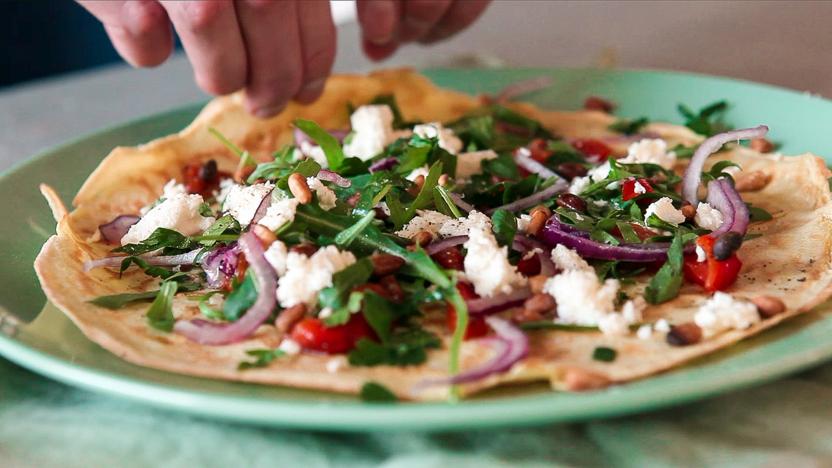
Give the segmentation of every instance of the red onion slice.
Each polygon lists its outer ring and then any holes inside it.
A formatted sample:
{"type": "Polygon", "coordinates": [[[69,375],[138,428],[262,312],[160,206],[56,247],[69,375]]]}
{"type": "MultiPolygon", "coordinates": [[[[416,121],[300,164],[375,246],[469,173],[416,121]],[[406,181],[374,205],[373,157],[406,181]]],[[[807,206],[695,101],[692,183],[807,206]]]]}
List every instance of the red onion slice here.
{"type": "Polygon", "coordinates": [[[241,235],[238,242],[247,261],[254,274],[257,285],[258,296],[251,308],[237,321],[230,323],[217,323],[204,320],[179,321],[173,326],[175,331],[198,343],[206,345],[220,345],[238,342],[245,339],[255,332],[259,326],[267,320],[276,306],[276,298],[277,276],[275,272],[265,259],[263,247],[257,237],[251,231],[241,235]]]}
{"type": "Polygon", "coordinates": [[[474,206],[464,201],[461,195],[456,193],[451,192],[449,195],[454,204],[458,207],[464,211],[469,212],[473,211],[475,208],[474,206]]]}
{"type": "MultiPolygon", "coordinates": [[[[186,253],[175,255],[166,256],[150,255],[146,254],[138,257],[146,261],[149,265],[158,266],[192,265],[202,250],[198,249],[186,253]]],[[[87,261],[83,265],[84,272],[87,272],[93,269],[102,267],[115,268],[119,268],[121,264],[128,256],[113,256],[87,261]]]]}
{"type": "Polygon", "coordinates": [[[531,296],[531,291],[527,288],[520,288],[510,293],[498,295],[488,298],[479,298],[466,300],[469,313],[473,316],[478,316],[489,315],[509,309],[523,304],[525,300],[531,296]]]}
{"type": "Polygon", "coordinates": [[[735,232],[745,236],[750,220],[750,214],[746,204],[742,200],[739,194],[727,179],[719,179],[708,183],[708,203],[722,213],[723,217],[723,222],[718,229],[712,232],[711,236],[716,237],[728,232],[735,232]]]}
{"type": "Polygon", "coordinates": [[[491,215],[499,209],[501,209],[512,212],[516,212],[536,205],[548,199],[553,197],[557,194],[564,191],[568,188],[568,184],[562,179],[558,179],[555,184],[541,191],[524,198],[519,199],[511,203],[487,210],[485,213],[491,215]]]}
{"type": "Polygon", "coordinates": [[[379,160],[373,163],[368,169],[370,173],[378,172],[379,171],[392,169],[394,167],[398,164],[397,158],[393,157],[388,157],[379,160]]]}
{"type": "Polygon", "coordinates": [[[452,247],[463,244],[468,240],[468,235],[462,235],[460,236],[456,236],[450,237],[430,243],[425,248],[425,252],[429,255],[433,255],[437,253],[452,247]]]}
{"type": "Polygon", "coordinates": [[[498,103],[506,102],[522,95],[547,88],[552,86],[553,80],[551,76],[541,76],[524,80],[513,83],[507,86],[499,93],[494,97],[494,101],[498,103]]]}
{"type": "Polygon", "coordinates": [[[265,195],[259,204],[252,218],[249,223],[250,226],[255,224],[266,215],[268,209],[271,203],[271,196],[274,189],[272,189],[265,195]]]}
{"type": "Polygon", "coordinates": [[[98,229],[102,237],[107,243],[114,244],[118,244],[123,236],[128,232],[130,227],[135,224],[140,220],[140,216],[130,215],[119,215],[108,223],[100,225],[98,229]]]}
{"type": "Polygon", "coordinates": [[[682,186],[682,195],[684,200],[690,202],[694,207],[698,206],[699,201],[698,196],[698,191],[701,180],[701,175],[706,159],[712,154],[716,152],[725,144],[734,141],[764,137],[768,131],[768,126],[761,125],[756,127],[736,130],[720,133],[710,137],[704,141],[697,149],[692,157],[683,177],[682,186]]]}
{"type": "Polygon", "coordinates": [[[536,174],[546,179],[554,177],[559,177],[556,173],[541,163],[532,158],[528,149],[523,147],[520,147],[514,153],[514,159],[517,165],[522,168],[531,173],[536,174]]]}
{"type": "Polygon", "coordinates": [[[667,246],[658,247],[654,244],[622,244],[615,246],[599,242],[557,229],[555,225],[547,223],[541,232],[541,236],[545,242],[553,246],[561,244],[576,251],[581,257],[608,260],[616,260],[634,262],[648,262],[665,261],[667,257],[667,246]]]}
{"type": "Polygon", "coordinates": [[[237,268],[240,249],[237,241],[225,246],[220,246],[205,255],[202,260],[202,267],[206,275],[208,285],[213,288],[218,288],[224,283],[225,279],[232,277],[235,273],[237,268]]]}
{"type": "Polygon", "coordinates": [[[340,187],[347,188],[351,186],[351,181],[345,178],[333,171],[326,169],[321,169],[317,175],[317,178],[323,181],[331,182],[335,184],[340,187]]]}

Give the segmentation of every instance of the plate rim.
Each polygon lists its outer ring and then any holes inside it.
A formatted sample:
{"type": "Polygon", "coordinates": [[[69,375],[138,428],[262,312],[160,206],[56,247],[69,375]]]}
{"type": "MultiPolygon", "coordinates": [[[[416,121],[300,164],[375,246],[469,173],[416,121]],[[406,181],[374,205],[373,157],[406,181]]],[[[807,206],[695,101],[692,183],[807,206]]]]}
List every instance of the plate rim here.
{"type": "MultiPolygon", "coordinates": [[[[281,427],[358,432],[388,430],[457,430],[472,427],[526,426],[618,416],[669,407],[760,384],[815,366],[832,358],[832,342],[813,347],[805,352],[790,354],[776,361],[734,370],[728,383],[722,374],[699,376],[694,387],[682,392],[670,386],[652,388],[640,395],[628,394],[627,405],[621,406],[615,400],[617,386],[605,391],[580,394],[571,408],[558,408],[558,412],[546,411],[546,402],[560,394],[545,392],[484,400],[468,400],[455,404],[441,402],[407,403],[392,405],[369,404],[361,401],[301,402],[283,399],[265,400],[260,397],[243,397],[213,392],[189,390],[78,364],[0,333],[0,355],[20,366],[54,380],[95,392],[119,396],[159,408],[172,409],[192,415],[281,427]],[[336,418],[332,411],[340,412],[336,418]]],[[[523,67],[502,69],[463,69],[433,68],[424,70],[427,74],[447,72],[550,73],[561,70],[605,74],[632,74],[645,73],[730,82],[799,97],[805,93],[784,87],[742,79],[679,71],[637,68],[608,70],[578,67],[523,67]]],[[[200,101],[102,128],[45,149],[1,172],[0,184],[29,166],[91,139],[186,112],[197,114],[208,101],[200,101]]],[[[832,100],[813,94],[812,98],[832,104],[832,100]]]]}

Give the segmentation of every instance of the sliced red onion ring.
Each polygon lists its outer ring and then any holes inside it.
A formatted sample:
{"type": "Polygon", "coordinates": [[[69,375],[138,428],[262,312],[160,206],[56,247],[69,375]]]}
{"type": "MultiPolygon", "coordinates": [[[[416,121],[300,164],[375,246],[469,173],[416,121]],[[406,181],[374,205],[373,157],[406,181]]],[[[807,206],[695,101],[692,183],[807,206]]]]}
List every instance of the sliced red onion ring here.
{"type": "Polygon", "coordinates": [[[265,216],[269,207],[271,203],[271,196],[274,189],[272,189],[264,196],[257,208],[249,224],[250,225],[256,224],[261,219],[265,216]]]}
{"type": "Polygon", "coordinates": [[[458,207],[464,211],[469,212],[475,210],[475,207],[463,200],[462,196],[459,194],[451,192],[449,195],[454,204],[458,207]]]}
{"type": "Polygon", "coordinates": [[[573,225],[565,223],[560,220],[558,215],[553,215],[547,220],[546,225],[551,225],[558,230],[562,231],[581,237],[590,238],[590,233],[582,230],[573,225]]]}
{"type": "Polygon", "coordinates": [[[556,225],[547,222],[541,232],[541,237],[547,243],[553,246],[561,244],[576,251],[581,257],[608,260],[614,260],[634,262],[644,262],[665,261],[667,257],[667,245],[658,248],[657,244],[622,244],[615,246],[599,242],[557,229],[556,225]]]}
{"type": "Polygon", "coordinates": [[[518,166],[531,173],[536,174],[546,179],[554,177],[559,177],[556,173],[541,163],[535,160],[530,156],[530,152],[527,148],[521,147],[514,152],[514,159],[518,166]]]}
{"type": "Polygon", "coordinates": [[[735,232],[745,236],[750,220],[750,214],[746,205],[742,200],[739,194],[730,182],[726,179],[720,179],[709,182],[708,187],[708,203],[722,213],[723,221],[719,228],[711,233],[714,238],[728,232],[735,232]]]}
{"type": "Polygon", "coordinates": [[[388,157],[379,160],[373,163],[368,169],[370,173],[378,172],[379,171],[392,169],[394,167],[398,164],[398,159],[394,157],[388,157]]]}
{"type": "MultiPolygon", "coordinates": [[[[300,148],[302,143],[307,143],[311,145],[317,145],[317,143],[299,128],[295,127],[293,130],[293,135],[295,142],[296,147],[300,148]]],[[[332,129],[326,131],[340,142],[343,142],[343,139],[349,134],[350,130],[346,129],[332,129]]]]}
{"type": "Polygon", "coordinates": [[[347,188],[351,186],[351,181],[345,178],[333,171],[326,169],[321,169],[317,175],[317,178],[324,181],[332,182],[340,187],[347,188]]]}
{"type": "Polygon", "coordinates": [[[466,300],[469,313],[473,316],[478,316],[489,315],[509,309],[523,304],[526,299],[531,296],[531,291],[527,288],[520,288],[510,293],[498,295],[488,298],[479,298],[466,300]]]}
{"type": "MultiPolygon", "coordinates": [[[[175,255],[166,256],[150,255],[145,254],[138,257],[146,261],[149,265],[158,266],[190,265],[194,263],[200,252],[200,248],[186,253],[175,255]]],[[[128,256],[113,256],[87,261],[82,265],[85,272],[101,267],[118,268],[128,256]]]]}
{"type": "Polygon", "coordinates": [[[231,277],[235,274],[238,263],[240,249],[237,241],[233,243],[218,247],[205,255],[201,261],[203,269],[206,275],[208,285],[213,288],[217,288],[221,286],[226,279],[231,277]]]}
{"type": "Polygon", "coordinates": [[[239,236],[239,245],[254,275],[257,285],[258,296],[251,308],[237,321],[230,323],[220,323],[197,319],[190,321],[179,320],[174,326],[175,331],[198,343],[206,345],[221,345],[237,342],[245,339],[255,332],[259,326],[267,320],[276,306],[276,297],[277,277],[275,272],[264,257],[264,250],[257,237],[251,231],[239,236]]]}
{"type": "Polygon", "coordinates": [[[454,236],[443,239],[433,242],[429,244],[425,247],[425,252],[429,255],[433,255],[437,253],[452,247],[463,244],[468,241],[468,235],[462,235],[460,236],[454,236]]]}
{"type": "Polygon", "coordinates": [[[135,224],[140,220],[140,216],[130,215],[119,215],[108,223],[100,225],[99,230],[103,239],[110,244],[118,244],[124,236],[128,232],[130,227],[135,224]]]}
{"type": "Polygon", "coordinates": [[[427,387],[439,385],[455,385],[477,381],[494,374],[504,372],[528,355],[529,349],[529,341],[524,332],[509,322],[497,317],[487,317],[486,322],[495,331],[497,336],[493,338],[485,338],[477,341],[491,347],[494,355],[491,359],[476,367],[447,378],[426,380],[418,384],[413,390],[417,391],[427,387]]]}
{"type": "Polygon", "coordinates": [[[498,103],[510,101],[519,96],[547,88],[552,86],[553,80],[551,76],[541,76],[513,83],[507,86],[499,93],[495,96],[494,101],[498,103]]]}
{"type": "Polygon", "coordinates": [[[512,212],[518,211],[537,205],[559,193],[564,191],[568,188],[568,184],[562,179],[558,179],[555,184],[541,191],[524,198],[519,199],[511,203],[487,210],[485,213],[490,215],[500,209],[512,212]]]}
{"type": "Polygon", "coordinates": [[[712,154],[716,152],[725,144],[734,141],[764,137],[768,131],[768,126],[761,125],[756,127],[736,130],[720,133],[710,137],[704,141],[697,149],[692,157],[683,177],[682,186],[682,195],[684,200],[690,202],[694,207],[698,206],[699,201],[698,196],[698,191],[701,180],[701,175],[706,159],[712,154]]]}

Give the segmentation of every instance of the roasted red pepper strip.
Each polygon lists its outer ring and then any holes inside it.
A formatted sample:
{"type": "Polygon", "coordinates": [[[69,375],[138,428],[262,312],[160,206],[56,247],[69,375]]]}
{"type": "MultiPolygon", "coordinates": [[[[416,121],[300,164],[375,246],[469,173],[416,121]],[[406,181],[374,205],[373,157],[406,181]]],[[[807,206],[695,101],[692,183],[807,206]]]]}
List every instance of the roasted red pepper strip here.
{"type": "Polygon", "coordinates": [[[688,281],[701,285],[708,292],[722,291],[731,286],[736,280],[742,267],[742,263],[735,253],[725,260],[716,260],[713,255],[713,246],[715,239],[708,235],[698,237],[696,242],[705,252],[707,256],[706,262],[697,262],[697,255],[693,253],[685,256],[683,269],[685,277],[688,281]]]}
{"type": "Polygon", "coordinates": [[[291,338],[300,344],[302,348],[310,350],[320,351],[330,354],[336,354],[345,353],[353,349],[358,340],[372,336],[372,331],[362,313],[354,313],[346,324],[331,327],[327,327],[320,318],[306,318],[297,323],[292,329],[291,338]]]}
{"type": "MultiPolygon", "coordinates": [[[[481,337],[485,335],[489,332],[490,328],[482,317],[470,317],[464,336],[464,340],[472,339],[481,337]]],[[[457,289],[464,300],[476,299],[478,296],[475,292],[473,287],[470,283],[462,282],[457,282],[457,289]]],[[[446,324],[449,331],[452,332],[456,329],[456,311],[450,303],[446,303],[446,324]]]]}
{"type": "Polygon", "coordinates": [[[530,153],[531,158],[541,163],[545,163],[548,159],[553,154],[548,148],[548,144],[546,140],[539,138],[531,140],[527,147],[530,153]]]}
{"type": "Polygon", "coordinates": [[[587,156],[595,156],[601,161],[606,160],[612,153],[612,149],[605,143],[599,140],[590,138],[584,139],[577,139],[572,142],[573,147],[587,156]]]}
{"type": "Polygon", "coordinates": [[[627,201],[632,199],[644,193],[648,193],[654,191],[652,187],[649,182],[645,179],[641,178],[637,179],[631,178],[623,182],[622,187],[622,200],[627,201]],[[640,193],[636,192],[636,182],[645,190],[640,193]]]}

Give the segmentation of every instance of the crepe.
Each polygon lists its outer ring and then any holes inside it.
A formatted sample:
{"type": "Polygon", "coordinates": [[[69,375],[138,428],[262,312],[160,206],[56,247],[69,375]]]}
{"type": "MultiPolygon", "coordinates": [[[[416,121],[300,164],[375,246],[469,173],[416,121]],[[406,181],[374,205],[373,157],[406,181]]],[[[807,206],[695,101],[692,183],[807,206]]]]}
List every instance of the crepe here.
{"type": "MultiPolygon", "coordinates": [[[[192,124],[179,133],[136,147],[120,147],[113,150],[85,183],[73,201],[74,208],[68,215],[53,207],[59,219],[56,235],[47,240],[34,266],[48,299],[65,312],[87,337],[118,356],[137,365],[197,376],[358,394],[365,381],[382,383],[399,397],[416,400],[446,399],[449,389],[445,386],[424,387],[417,385],[426,379],[447,377],[449,337],[441,317],[428,314],[426,327],[443,337],[444,347],[431,351],[425,364],[406,367],[351,367],[342,358],[308,353],[275,360],[268,367],[239,371],[238,364],[247,359],[246,350],[277,347],[283,337],[274,326],[264,325],[246,341],[224,346],[201,346],[177,334],[156,331],[146,324],[147,302],[116,310],[103,309],[87,302],[97,296],[154,289],[156,280],[129,269],[122,277],[107,268],[83,272],[83,261],[107,255],[111,247],[97,241],[97,227],[124,213],[134,213],[157,198],[167,180],[178,178],[185,163],[215,159],[222,170],[232,171],[238,159],[207,131],[211,126],[263,161],[277,148],[292,141],[291,122],[300,117],[315,121],[324,128],[342,128],[348,125],[347,104],[360,105],[381,94],[394,94],[406,120],[451,121],[480,105],[479,98],[435,87],[427,79],[409,70],[388,70],[364,76],[345,75],[329,78],[322,99],[308,106],[291,103],[280,115],[264,121],[247,114],[241,93],[211,100],[192,124]]],[[[740,253],[744,265],[741,276],[728,292],[735,296],[749,298],[762,294],[776,295],[787,305],[787,311],[745,330],[732,330],[686,347],[669,346],[661,336],[643,341],[635,336],[609,337],[597,332],[551,330],[530,332],[531,354],[508,372],[460,387],[463,394],[471,394],[497,385],[544,380],[559,390],[585,390],[645,377],[680,365],[689,360],[721,349],[796,315],[807,312],[832,295],[830,256],[832,241],[832,199],[826,179],[830,174],[819,157],[809,154],[797,156],[763,155],[740,146],[713,157],[711,162],[727,157],[743,166],[744,172],[759,171],[771,179],[763,189],[742,194],[745,200],[774,214],[774,220],[752,225],[751,232],[764,235],[746,243],[740,253]],[[613,362],[594,361],[591,351],[599,346],[610,346],[619,352],[613,362]]],[[[595,111],[562,112],[542,110],[528,104],[511,104],[512,109],[539,120],[554,133],[572,138],[616,135],[608,129],[615,117],[595,111]]],[[[673,323],[688,322],[707,297],[697,286],[685,286],[677,299],[645,310],[646,322],[664,318],[673,323]]],[[[652,123],[645,130],[659,135],[671,145],[698,143],[702,138],[683,127],[652,123]]],[[[488,359],[490,348],[474,340],[464,342],[461,353],[461,369],[469,369],[488,359]]],[[[175,298],[174,313],[179,319],[198,316],[197,303],[181,293],[175,298]]],[[[622,140],[618,152],[627,146],[622,140]]]]}

